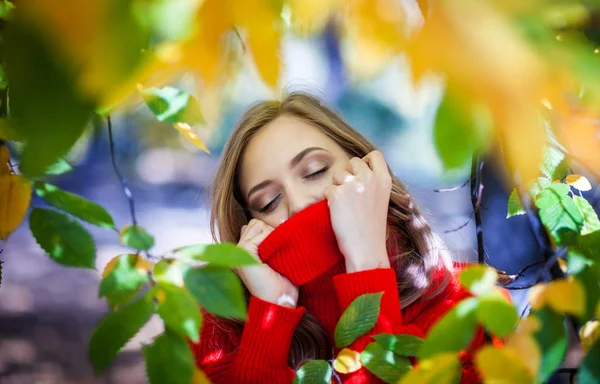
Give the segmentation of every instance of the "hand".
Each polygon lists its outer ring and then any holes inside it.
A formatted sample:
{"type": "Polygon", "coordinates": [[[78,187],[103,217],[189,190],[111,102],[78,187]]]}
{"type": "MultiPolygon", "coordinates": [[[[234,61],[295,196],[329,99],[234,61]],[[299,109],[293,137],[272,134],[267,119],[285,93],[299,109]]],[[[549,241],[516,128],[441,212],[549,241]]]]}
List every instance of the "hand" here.
{"type": "Polygon", "coordinates": [[[347,273],[378,268],[390,268],[386,245],[387,216],[392,184],[392,179],[382,154],[378,151],[373,151],[362,159],[352,158],[349,163],[346,171],[334,174],[334,184],[325,190],[325,195],[328,201],[331,216],[332,224],[340,250],[345,257],[347,273]]]}
{"type": "MultiPolygon", "coordinates": [[[[260,265],[254,265],[236,268],[235,270],[251,294],[265,301],[295,309],[298,297],[298,288],[291,283],[287,278],[276,272],[266,264],[261,263],[260,265]]],[[[249,224],[242,227],[240,240],[238,246],[246,250],[259,261],[258,246],[274,229],[258,219],[252,219],[249,224]]]]}

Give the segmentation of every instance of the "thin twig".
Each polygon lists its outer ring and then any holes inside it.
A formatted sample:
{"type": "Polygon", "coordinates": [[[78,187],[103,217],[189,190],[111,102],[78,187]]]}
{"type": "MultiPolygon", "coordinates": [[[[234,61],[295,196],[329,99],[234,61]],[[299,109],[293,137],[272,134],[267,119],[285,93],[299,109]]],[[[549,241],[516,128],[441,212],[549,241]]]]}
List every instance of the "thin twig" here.
{"type": "Polygon", "coordinates": [[[462,184],[458,186],[453,187],[444,189],[434,189],[434,192],[440,193],[445,192],[452,192],[463,188],[467,186],[471,180],[471,178],[469,178],[462,184]]]}
{"type": "Polygon", "coordinates": [[[116,162],[115,149],[112,128],[112,124],[110,116],[107,116],[108,131],[109,137],[110,151],[113,168],[120,182],[125,195],[128,200],[129,208],[133,224],[133,225],[137,225],[137,222],[135,210],[135,203],[131,192],[125,179],[122,175],[118,167],[116,162]]]}
{"type": "Polygon", "coordinates": [[[481,181],[481,172],[483,165],[478,152],[474,152],[472,156],[471,174],[470,183],[471,199],[475,221],[477,239],[478,253],[478,264],[485,264],[485,251],[483,235],[482,221],[480,207],[483,189],[483,185],[481,181]]]}
{"type": "MultiPolygon", "coordinates": [[[[552,255],[548,260],[543,262],[543,267],[537,275],[534,283],[524,286],[510,287],[512,286],[505,286],[505,289],[512,290],[521,290],[528,289],[534,286],[542,281],[545,274],[550,271],[553,265],[557,265],[557,260],[565,255],[568,249],[567,247],[563,247],[552,255]]],[[[540,262],[528,266],[523,269],[520,273],[524,272],[524,270],[540,263],[540,262]]]]}
{"type": "Polygon", "coordinates": [[[471,222],[472,218],[472,213],[471,215],[468,220],[468,221],[463,224],[460,225],[460,226],[453,229],[444,231],[445,234],[455,232],[460,230],[465,227],[471,222]]]}

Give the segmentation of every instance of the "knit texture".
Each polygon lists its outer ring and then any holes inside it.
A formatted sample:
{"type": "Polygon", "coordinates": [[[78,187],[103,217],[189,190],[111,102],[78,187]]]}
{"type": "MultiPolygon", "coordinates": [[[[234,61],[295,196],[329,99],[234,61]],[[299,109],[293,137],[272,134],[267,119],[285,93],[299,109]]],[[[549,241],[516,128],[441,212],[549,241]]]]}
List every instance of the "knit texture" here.
{"type": "MultiPolygon", "coordinates": [[[[346,274],[343,256],[339,250],[331,224],[328,207],[325,201],[321,201],[296,214],[274,230],[259,247],[259,255],[264,262],[299,286],[299,302],[296,310],[265,302],[255,297],[251,297],[248,310],[248,317],[242,333],[238,333],[225,321],[206,314],[202,328],[200,343],[192,345],[198,366],[204,371],[213,383],[250,383],[289,384],[293,381],[294,371],[288,366],[287,359],[294,332],[306,310],[317,318],[329,335],[333,346],[333,333],[340,316],[352,301],[362,294],[383,292],[379,317],[373,329],[347,347],[360,353],[373,340],[370,336],[382,333],[408,333],[424,337],[433,324],[460,301],[470,296],[454,276],[442,293],[431,299],[418,301],[401,310],[395,272],[388,267],[346,274]]],[[[473,351],[485,343],[484,333],[479,330],[468,348],[459,355],[464,368],[461,383],[478,383],[479,379],[471,361],[473,351]]],[[[344,383],[383,383],[375,376],[363,368],[353,373],[339,376],[344,383]]],[[[433,286],[440,283],[445,273],[441,269],[434,277],[433,286]]]]}

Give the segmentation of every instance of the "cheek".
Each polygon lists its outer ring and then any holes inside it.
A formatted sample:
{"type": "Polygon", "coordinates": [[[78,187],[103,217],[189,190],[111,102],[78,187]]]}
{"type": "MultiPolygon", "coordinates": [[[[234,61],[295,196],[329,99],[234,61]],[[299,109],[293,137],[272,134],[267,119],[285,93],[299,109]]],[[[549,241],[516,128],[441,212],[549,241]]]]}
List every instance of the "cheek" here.
{"type": "Polygon", "coordinates": [[[287,219],[287,207],[283,204],[279,204],[279,206],[273,211],[268,214],[264,215],[260,215],[256,217],[258,219],[262,221],[273,228],[275,228],[281,224],[281,223],[287,219]]]}

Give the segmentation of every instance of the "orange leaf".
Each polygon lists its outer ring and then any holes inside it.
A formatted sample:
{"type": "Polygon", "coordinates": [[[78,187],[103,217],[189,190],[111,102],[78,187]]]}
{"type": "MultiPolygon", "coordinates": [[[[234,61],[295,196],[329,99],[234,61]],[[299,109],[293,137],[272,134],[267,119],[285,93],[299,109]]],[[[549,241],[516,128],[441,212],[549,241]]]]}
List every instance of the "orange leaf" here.
{"type": "Polygon", "coordinates": [[[583,176],[576,174],[571,174],[566,177],[566,183],[575,188],[581,191],[587,191],[591,190],[592,187],[588,179],[583,176]]]}
{"type": "Polygon", "coordinates": [[[338,372],[344,374],[351,373],[359,370],[362,366],[360,359],[360,353],[349,349],[344,347],[338,354],[336,358],[333,363],[333,368],[338,372]]]}
{"type": "Polygon", "coordinates": [[[8,147],[0,144],[0,176],[10,174],[10,169],[9,165],[10,153],[8,147]]]}
{"type": "Polygon", "coordinates": [[[538,284],[531,289],[529,293],[529,298],[532,309],[539,309],[547,305],[558,313],[567,313],[577,315],[582,315],[585,310],[585,290],[579,281],[570,278],[568,279],[557,280],[544,284],[538,284]]]}
{"type": "Polygon", "coordinates": [[[13,174],[5,174],[0,176],[0,240],[6,240],[11,232],[16,229],[23,219],[28,209],[30,203],[32,190],[30,181],[19,175],[13,174]]]}
{"type": "Polygon", "coordinates": [[[182,122],[179,122],[173,125],[187,140],[191,142],[206,153],[210,154],[210,152],[204,143],[192,129],[190,125],[182,122]]]}

